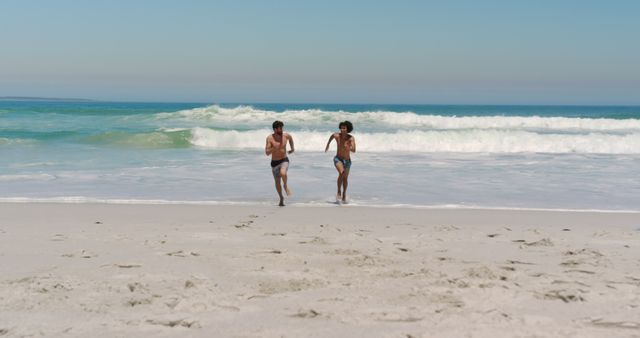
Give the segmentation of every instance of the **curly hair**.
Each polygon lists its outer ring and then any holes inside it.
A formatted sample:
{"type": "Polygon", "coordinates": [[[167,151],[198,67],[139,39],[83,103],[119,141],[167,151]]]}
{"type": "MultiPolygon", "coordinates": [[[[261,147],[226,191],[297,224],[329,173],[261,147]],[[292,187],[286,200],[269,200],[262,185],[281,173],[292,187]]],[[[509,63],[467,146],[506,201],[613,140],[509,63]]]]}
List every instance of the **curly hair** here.
{"type": "Polygon", "coordinates": [[[339,127],[340,129],[342,126],[346,126],[347,130],[349,133],[353,131],[353,126],[351,122],[349,121],[342,121],[344,122],[340,122],[339,127]]]}

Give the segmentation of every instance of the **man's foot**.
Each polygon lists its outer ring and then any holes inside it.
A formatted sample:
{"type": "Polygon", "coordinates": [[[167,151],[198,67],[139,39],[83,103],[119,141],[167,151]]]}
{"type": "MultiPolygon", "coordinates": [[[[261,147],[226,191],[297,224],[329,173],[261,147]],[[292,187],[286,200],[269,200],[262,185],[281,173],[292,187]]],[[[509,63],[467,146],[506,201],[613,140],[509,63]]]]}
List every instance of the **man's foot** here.
{"type": "Polygon", "coordinates": [[[342,195],[339,191],[336,195],[336,202],[340,202],[342,198],[342,195]]]}
{"type": "Polygon", "coordinates": [[[283,199],[281,199],[279,203],[280,208],[281,207],[285,206],[283,199]]]}
{"type": "Polygon", "coordinates": [[[284,188],[287,195],[288,196],[290,196],[292,194],[289,188],[287,187],[289,186],[285,186],[284,188]]]}

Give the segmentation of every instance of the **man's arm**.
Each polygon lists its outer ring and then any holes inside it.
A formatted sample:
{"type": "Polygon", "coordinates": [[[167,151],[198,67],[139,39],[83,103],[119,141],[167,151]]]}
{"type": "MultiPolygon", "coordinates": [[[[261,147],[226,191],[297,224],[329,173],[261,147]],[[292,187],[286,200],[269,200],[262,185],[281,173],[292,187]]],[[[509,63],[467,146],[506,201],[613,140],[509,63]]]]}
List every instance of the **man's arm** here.
{"type": "Polygon", "coordinates": [[[356,144],[355,137],[352,136],[350,139],[350,151],[355,153],[356,151],[356,144]]]}
{"type": "Polygon", "coordinates": [[[326,145],[325,152],[327,152],[329,148],[331,142],[334,138],[335,134],[331,134],[331,136],[330,136],[328,141],[326,145]]]}
{"type": "Polygon", "coordinates": [[[289,153],[288,154],[294,153],[293,152],[295,151],[293,138],[292,137],[290,134],[286,134],[288,135],[288,140],[291,150],[287,152],[289,153]]]}
{"type": "Polygon", "coordinates": [[[268,136],[266,140],[265,153],[268,157],[273,152],[273,148],[271,143],[270,140],[271,136],[268,136]]]}

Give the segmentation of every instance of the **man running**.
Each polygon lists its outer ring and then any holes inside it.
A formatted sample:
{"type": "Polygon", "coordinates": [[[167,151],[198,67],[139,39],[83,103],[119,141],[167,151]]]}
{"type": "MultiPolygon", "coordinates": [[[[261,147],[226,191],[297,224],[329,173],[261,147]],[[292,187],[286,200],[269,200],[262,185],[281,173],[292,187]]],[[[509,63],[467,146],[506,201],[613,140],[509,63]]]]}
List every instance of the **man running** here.
{"type": "Polygon", "coordinates": [[[343,203],[347,202],[346,197],[346,193],[348,185],[348,178],[351,165],[350,152],[356,152],[356,145],[355,138],[349,134],[353,129],[352,123],[348,121],[344,121],[339,124],[340,133],[333,133],[328,140],[325,150],[327,152],[332,141],[335,139],[337,146],[337,152],[334,158],[333,157],[334,164],[338,172],[336,202],[342,201],[343,203]]]}
{"type": "Polygon", "coordinates": [[[289,133],[283,133],[283,122],[279,121],[275,121],[272,125],[274,133],[268,136],[266,140],[265,153],[267,156],[271,155],[271,166],[273,175],[275,182],[275,187],[280,199],[279,206],[285,206],[282,191],[281,181],[287,196],[291,195],[291,192],[287,184],[287,174],[289,163],[287,155],[294,152],[294,144],[293,139],[289,133]],[[287,151],[287,142],[289,143],[291,150],[287,151]]]}

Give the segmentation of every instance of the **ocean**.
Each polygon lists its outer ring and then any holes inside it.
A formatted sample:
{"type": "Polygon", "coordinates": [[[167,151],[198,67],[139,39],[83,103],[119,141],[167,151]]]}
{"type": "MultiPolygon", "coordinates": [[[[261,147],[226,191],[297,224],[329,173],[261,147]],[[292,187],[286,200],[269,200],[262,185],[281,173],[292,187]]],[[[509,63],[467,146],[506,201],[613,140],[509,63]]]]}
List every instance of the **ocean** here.
{"type": "Polygon", "coordinates": [[[144,203],[251,204],[276,205],[278,201],[269,164],[270,160],[264,153],[265,140],[274,120],[281,120],[294,139],[296,152],[290,156],[289,180],[293,195],[285,201],[289,205],[334,206],[337,174],[332,161],[335,152],[335,142],[326,154],[324,148],[331,133],[338,131],[338,122],[345,120],[353,122],[358,151],[353,156],[348,195],[351,205],[380,206],[504,208],[592,210],[640,210],[640,107],[588,106],[540,106],[268,104],[147,103],[75,101],[0,101],[0,202],[144,203]]]}

